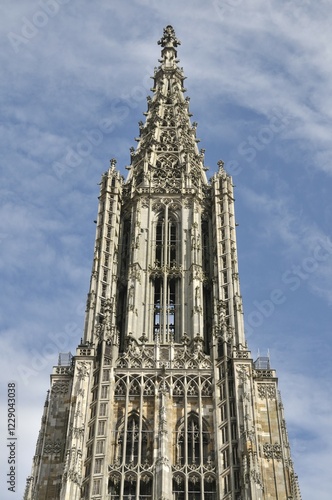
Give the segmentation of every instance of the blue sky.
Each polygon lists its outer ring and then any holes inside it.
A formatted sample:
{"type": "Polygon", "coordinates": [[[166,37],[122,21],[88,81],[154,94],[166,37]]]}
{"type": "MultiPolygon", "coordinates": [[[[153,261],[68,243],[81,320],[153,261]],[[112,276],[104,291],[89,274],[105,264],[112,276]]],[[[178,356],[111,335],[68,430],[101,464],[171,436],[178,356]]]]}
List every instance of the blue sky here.
{"type": "Polygon", "coordinates": [[[58,351],[74,351],[82,335],[85,304],[91,270],[100,177],[114,157],[125,176],[130,147],[134,145],[152,82],[153,68],[159,64],[160,48],[156,45],[166,24],[172,24],[182,44],[177,51],[185,73],[193,120],[198,122],[199,146],[206,149],[205,157],[210,176],[216,171],[218,159],[223,159],[235,185],[239,264],[248,343],[254,357],[269,353],[279,378],[295,469],[299,476],[303,500],[330,500],[332,440],[331,423],[332,406],[331,373],[332,237],[331,233],[332,191],[331,93],[332,83],[332,3],[328,1],[283,0],[214,0],[200,1],[120,0],[91,2],[74,0],[4,1],[0,7],[2,113],[0,127],[2,183],[0,212],[1,276],[0,350],[2,358],[1,411],[1,483],[5,489],[6,452],[5,447],[6,423],[4,404],[8,380],[17,381],[18,447],[18,492],[1,495],[3,499],[21,498],[30,469],[52,365],[56,364],[58,351]]]}

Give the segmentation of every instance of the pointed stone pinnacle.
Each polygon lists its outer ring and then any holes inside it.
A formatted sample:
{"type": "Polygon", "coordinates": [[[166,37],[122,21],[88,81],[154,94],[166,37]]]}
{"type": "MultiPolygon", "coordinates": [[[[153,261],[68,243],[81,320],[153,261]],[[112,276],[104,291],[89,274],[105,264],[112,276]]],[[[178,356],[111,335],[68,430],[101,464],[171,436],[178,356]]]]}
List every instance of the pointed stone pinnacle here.
{"type": "Polygon", "coordinates": [[[171,25],[167,25],[164,29],[162,38],[157,43],[163,47],[174,47],[174,48],[181,44],[180,40],[177,39],[173,28],[171,25]]]}

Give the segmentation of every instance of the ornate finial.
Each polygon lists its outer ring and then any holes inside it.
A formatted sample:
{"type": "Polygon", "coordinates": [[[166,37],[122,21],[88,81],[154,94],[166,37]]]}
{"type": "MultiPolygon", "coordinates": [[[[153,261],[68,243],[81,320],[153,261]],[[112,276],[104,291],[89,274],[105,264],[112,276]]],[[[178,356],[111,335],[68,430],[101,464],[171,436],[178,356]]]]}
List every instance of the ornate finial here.
{"type": "Polygon", "coordinates": [[[219,168],[219,172],[224,172],[224,162],[223,160],[219,160],[217,163],[219,168]]]}
{"type": "Polygon", "coordinates": [[[177,39],[173,28],[170,24],[163,29],[163,34],[162,38],[157,43],[163,47],[176,47],[181,44],[180,40],[177,39]]]}
{"type": "Polygon", "coordinates": [[[142,344],[144,344],[148,341],[148,337],[147,337],[146,333],[143,332],[142,336],[138,339],[140,340],[142,344]]]}
{"type": "Polygon", "coordinates": [[[117,161],[115,160],[117,159],[112,158],[110,161],[110,165],[111,169],[112,169],[114,170],[116,166],[117,161]]]}
{"type": "Polygon", "coordinates": [[[44,406],[48,406],[49,404],[50,389],[49,391],[48,389],[45,402],[44,406]]]}
{"type": "Polygon", "coordinates": [[[189,337],[185,332],[181,339],[182,343],[186,346],[189,342],[190,338],[189,337]]]}

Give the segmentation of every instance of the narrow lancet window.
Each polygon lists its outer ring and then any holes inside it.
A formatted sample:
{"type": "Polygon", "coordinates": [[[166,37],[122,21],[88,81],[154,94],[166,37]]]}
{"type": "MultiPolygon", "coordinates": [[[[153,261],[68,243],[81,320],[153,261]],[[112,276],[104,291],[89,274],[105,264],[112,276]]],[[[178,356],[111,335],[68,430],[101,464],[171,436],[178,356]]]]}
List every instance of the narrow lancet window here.
{"type": "Polygon", "coordinates": [[[187,426],[184,422],[179,428],[177,438],[178,463],[182,465],[195,465],[206,464],[211,458],[208,451],[209,439],[209,434],[204,427],[200,426],[198,418],[194,415],[190,415],[187,421],[187,426]]]}
{"type": "Polygon", "coordinates": [[[120,464],[123,460],[127,464],[136,465],[138,460],[139,444],[139,425],[138,418],[133,417],[129,419],[126,431],[123,429],[119,436],[119,458],[120,464]]]}
{"type": "Polygon", "coordinates": [[[174,339],[178,322],[179,304],[178,305],[179,277],[177,271],[179,250],[178,223],[172,214],[168,214],[168,210],[166,208],[164,213],[159,215],[155,228],[155,238],[154,263],[155,275],[153,276],[154,296],[154,300],[153,309],[154,313],[153,322],[153,328],[154,338],[158,335],[161,342],[169,342],[174,339]]]}

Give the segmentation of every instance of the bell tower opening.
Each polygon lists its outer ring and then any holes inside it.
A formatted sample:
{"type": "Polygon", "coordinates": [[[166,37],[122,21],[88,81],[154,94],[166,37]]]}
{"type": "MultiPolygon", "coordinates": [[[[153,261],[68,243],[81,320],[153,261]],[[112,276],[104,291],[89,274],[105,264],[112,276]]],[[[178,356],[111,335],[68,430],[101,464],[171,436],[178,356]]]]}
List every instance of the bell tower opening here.
{"type": "Polygon", "coordinates": [[[174,213],[168,211],[166,206],[165,211],[158,214],[155,226],[155,236],[153,285],[154,289],[153,294],[154,298],[153,309],[153,330],[154,338],[159,337],[160,342],[164,343],[168,343],[180,338],[179,326],[180,306],[179,299],[180,277],[177,272],[179,265],[180,246],[179,231],[179,223],[174,213]]]}

